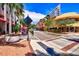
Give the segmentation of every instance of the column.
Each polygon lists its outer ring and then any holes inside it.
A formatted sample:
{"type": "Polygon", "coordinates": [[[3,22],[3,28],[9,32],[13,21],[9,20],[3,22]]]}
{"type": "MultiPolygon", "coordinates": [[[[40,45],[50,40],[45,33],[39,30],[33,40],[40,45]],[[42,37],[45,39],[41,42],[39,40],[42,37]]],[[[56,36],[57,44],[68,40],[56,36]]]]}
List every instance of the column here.
{"type": "MultiPolygon", "coordinates": [[[[7,19],[6,14],[6,4],[4,4],[4,20],[7,21],[7,20],[6,17],[7,19]]],[[[5,24],[5,33],[7,33],[7,22],[5,22],[4,26],[5,24]]]]}
{"type": "Polygon", "coordinates": [[[7,11],[9,12],[9,34],[13,33],[12,32],[12,16],[11,18],[12,14],[12,9],[11,11],[9,6],[7,7],[9,7],[7,11]]]}
{"type": "Polygon", "coordinates": [[[70,32],[70,26],[67,28],[69,29],[68,32],[70,32]]]}
{"type": "Polygon", "coordinates": [[[76,29],[74,26],[74,31],[75,33],[75,29],[76,29]]]}
{"type": "Polygon", "coordinates": [[[9,20],[9,34],[11,34],[12,30],[12,24],[10,23],[12,23],[11,19],[11,15],[10,13],[9,20]]]}

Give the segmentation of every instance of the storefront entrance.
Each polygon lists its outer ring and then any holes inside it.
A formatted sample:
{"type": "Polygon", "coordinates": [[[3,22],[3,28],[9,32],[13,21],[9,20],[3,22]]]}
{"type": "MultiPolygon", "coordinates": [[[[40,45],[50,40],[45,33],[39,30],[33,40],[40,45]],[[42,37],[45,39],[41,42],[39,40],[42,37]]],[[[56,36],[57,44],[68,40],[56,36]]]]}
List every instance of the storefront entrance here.
{"type": "Polygon", "coordinates": [[[58,29],[62,32],[79,32],[79,28],[77,27],[61,27],[58,29]]]}

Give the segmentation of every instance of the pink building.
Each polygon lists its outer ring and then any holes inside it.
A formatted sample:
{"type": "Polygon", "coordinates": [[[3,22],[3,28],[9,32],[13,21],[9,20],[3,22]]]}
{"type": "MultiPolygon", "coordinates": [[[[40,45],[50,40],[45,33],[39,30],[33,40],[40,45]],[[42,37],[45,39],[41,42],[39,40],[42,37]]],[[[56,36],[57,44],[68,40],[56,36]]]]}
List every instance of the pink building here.
{"type": "Polygon", "coordinates": [[[37,24],[37,26],[36,26],[38,30],[44,30],[45,26],[44,21],[44,19],[40,19],[40,20],[37,24]]]}
{"type": "MultiPolygon", "coordinates": [[[[4,13],[5,15],[4,10],[4,6],[1,2],[0,5],[0,34],[4,33],[3,34],[5,33],[5,30],[6,28],[7,33],[9,32],[9,6],[6,6],[6,20],[4,18],[4,13]],[[5,28],[5,24],[6,26],[8,27],[5,28]],[[6,21],[7,24],[7,25],[5,23],[6,21]]],[[[12,26],[15,24],[13,20],[12,21],[12,26]]]]}

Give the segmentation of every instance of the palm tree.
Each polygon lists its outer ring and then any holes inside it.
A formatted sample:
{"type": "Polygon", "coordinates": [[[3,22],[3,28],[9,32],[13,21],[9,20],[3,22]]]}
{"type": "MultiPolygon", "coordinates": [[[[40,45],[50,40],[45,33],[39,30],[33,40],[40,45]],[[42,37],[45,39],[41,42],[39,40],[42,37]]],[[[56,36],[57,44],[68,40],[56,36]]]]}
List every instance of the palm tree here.
{"type": "Polygon", "coordinates": [[[19,20],[21,20],[24,16],[23,11],[24,13],[23,9],[23,5],[21,4],[17,4],[16,7],[17,11],[16,9],[16,14],[19,20]]]}
{"type": "MultiPolygon", "coordinates": [[[[17,4],[17,3],[5,3],[1,5],[4,5],[4,18],[6,20],[7,17],[6,11],[7,11],[6,7],[7,8],[7,5],[9,7],[8,12],[9,12],[9,34],[11,34],[12,31],[12,20],[13,20],[13,17],[16,17],[17,16],[19,20],[19,23],[20,23],[20,19],[22,19],[22,17],[24,17],[24,14],[23,14],[23,5],[21,3],[20,4],[17,4]],[[15,16],[15,15],[17,15],[15,16]],[[15,11],[14,11],[15,10],[15,11]]],[[[7,32],[7,22],[5,22],[5,32],[7,32]]],[[[16,21],[16,18],[15,18],[16,21]]]]}
{"type": "MultiPolygon", "coordinates": [[[[23,4],[19,3],[21,4],[15,4],[16,12],[15,13],[18,18],[17,22],[18,20],[18,22],[17,26],[18,24],[20,28],[21,24],[24,24],[23,20],[24,16],[23,11],[24,13],[23,8],[23,4]]],[[[18,31],[19,31],[19,30],[18,29],[18,31]]]]}
{"type": "Polygon", "coordinates": [[[56,21],[56,24],[58,24],[62,26],[66,26],[68,24],[72,24],[76,22],[67,18],[64,18],[66,19],[56,21]]]}
{"type": "Polygon", "coordinates": [[[12,20],[11,22],[12,17],[14,14],[14,8],[16,13],[17,11],[16,16],[17,16],[19,20],[18,19],[19,23],[20,26],[20,19],[22,19],[21,16],[25,16],[23,14],[23,5],[21,4],[17,4],[11,3],[13,4],[9,4],[10,10],[10,22],[9,26],[10,28],[9,33],[13,32],[12,31],[11,24],[12,20]]]}
{"type": "Polygon", "coordinates": [[[47,27],[47,31],[49,29],[52,24],[52,20],[45,20],[45,22],[44,22],[47,27]]]}
{"type": "Polygon", "coordinates": [[[50,19],[50,15],[48,15],[44,18],[49,19],[50,19]]]}
{"type": "MultiPolygon", "coordinates": [[[[14,16],[15,17],[14,14],[16,14],[17,17],[20,19],[22,18],[20,16],[25,16],[23,14],[22,4],[14,4],[14,3],[11,3],[11,4],[8,3],[8,4],[5,5],[9,6],[9,10],[8,11],[9,11],[9,34],[11,34],[12,31],[12,21],[14,16]],[[17,12],[17,14],[15,12],[17,12]],[[14,11],[15,10],[15,11],[14,11]],[[18,11],[19,11],[19,12],[18,11]]],[[[17,28],[15,30],[18,31],[18,29],[17,28]]],[[[16,27],[18,27],[19,28],[18,24],[16,27]]],[[[6,13],[6,9],[5,9],[5,13],[6,13]]],[[[10,41],[9,39],[8,41],[10,41]]],[[[6,16],[6,14],[5,15],[6,16]]],[[[6,18],[6,17],[5,17],[6,18]]]]}
{"type": "Polygon", "coordinates": [[[12,17],[13,9],[12,11],[13,7],[13,4],[8,4],[10,9],[9,18],[9,34],[11,34],[12,30],[12,17]]]}

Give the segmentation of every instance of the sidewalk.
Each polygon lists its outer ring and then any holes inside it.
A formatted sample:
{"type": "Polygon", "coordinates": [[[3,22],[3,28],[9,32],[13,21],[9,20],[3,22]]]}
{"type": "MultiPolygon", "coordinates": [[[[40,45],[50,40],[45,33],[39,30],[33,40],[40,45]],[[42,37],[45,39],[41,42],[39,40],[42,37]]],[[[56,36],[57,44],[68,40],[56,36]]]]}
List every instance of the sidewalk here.
{"type": "MultiPolygon", "coordinates": [[[[62,43],[62,46],[61,45],[56,44],[56,42],[54,43],[53,42],[45,42],[45,41],[41,41],[41,40],[35,40],[33,39],[31,40],[31,45],[32,45],[32,47],[36,55],[38,56],[51,56],[51,55],[56,56],[56,55],[53,55],[55,53],[59,54],[60,56],[79,56],[79,53],[78,52],[79,52],[79,44],[75,42],[70,42],[70,43],[69,42],[66,42],[66,44],[63,45],[62,43]],[[51,50],[50,50],[51,52],[49,53],[49,51],[46,49],[51,48],[51,50]],[[52,54],[50,54],[50,53],[52,53],[52,54]],[[39,44],[40,43],[40,44],[39,44]],[[42,44],[41,43],[42,43],[42,44]],[[42,45],[43,44],[43,45],[42,45]]],[[[61,39],[59,43],[61,43],[61,39]]],[[[58,43],[58,42],[57,42],[58,43]]]]}
{"type": "Polygon", "coordinates": [[[58,35],[56,36],[65,35],[74,35],[72,34],[76,35],[79,35],[79,32],[66,32],[60,33],[48,32],[46,31],[44,32],[50,35],[58,35]]]}
{"type": "MultiPolygon", "coordinates": [[[[51,48],[54,49],[55,52],[59,53],[61,56],[76,56],[79,55],[78,51],[79,52],[79,43],[78,42],[70,41],[62,37],[56,39],[56,40],[51,40],[51,41],[43,41],[41,39],[39,39],[40,38],[35,36],[36,39],[34,39],[32,37],[31,44],[34,50],[36,55],[44,55],[46,56],[50,54],[48,53],[49,51],[47,51],[47,48],[44,48],[45,47],[45,45],[51,48]],[[41,45],[41,43],[44,44],[44,45],[41,45]],[[36,40],[37,39],[37,40],[36,40]],[[40,44],[39,43],[40,43],[40,44]]],[[[70,34],[69,34],[70,35],[70,34]]],[[[51,52],[52,52],[52,51],[51,52]]]]}
{"type": "Polygon", "coordinates": [[[15,44],[5,44],[7,45],[4,44],[0,44],[0,56],[32,56],[33,52],[33,50],[30,44],[30,42],[24,39],[25,40],[22,40],[19,42],[15,44]]]}

